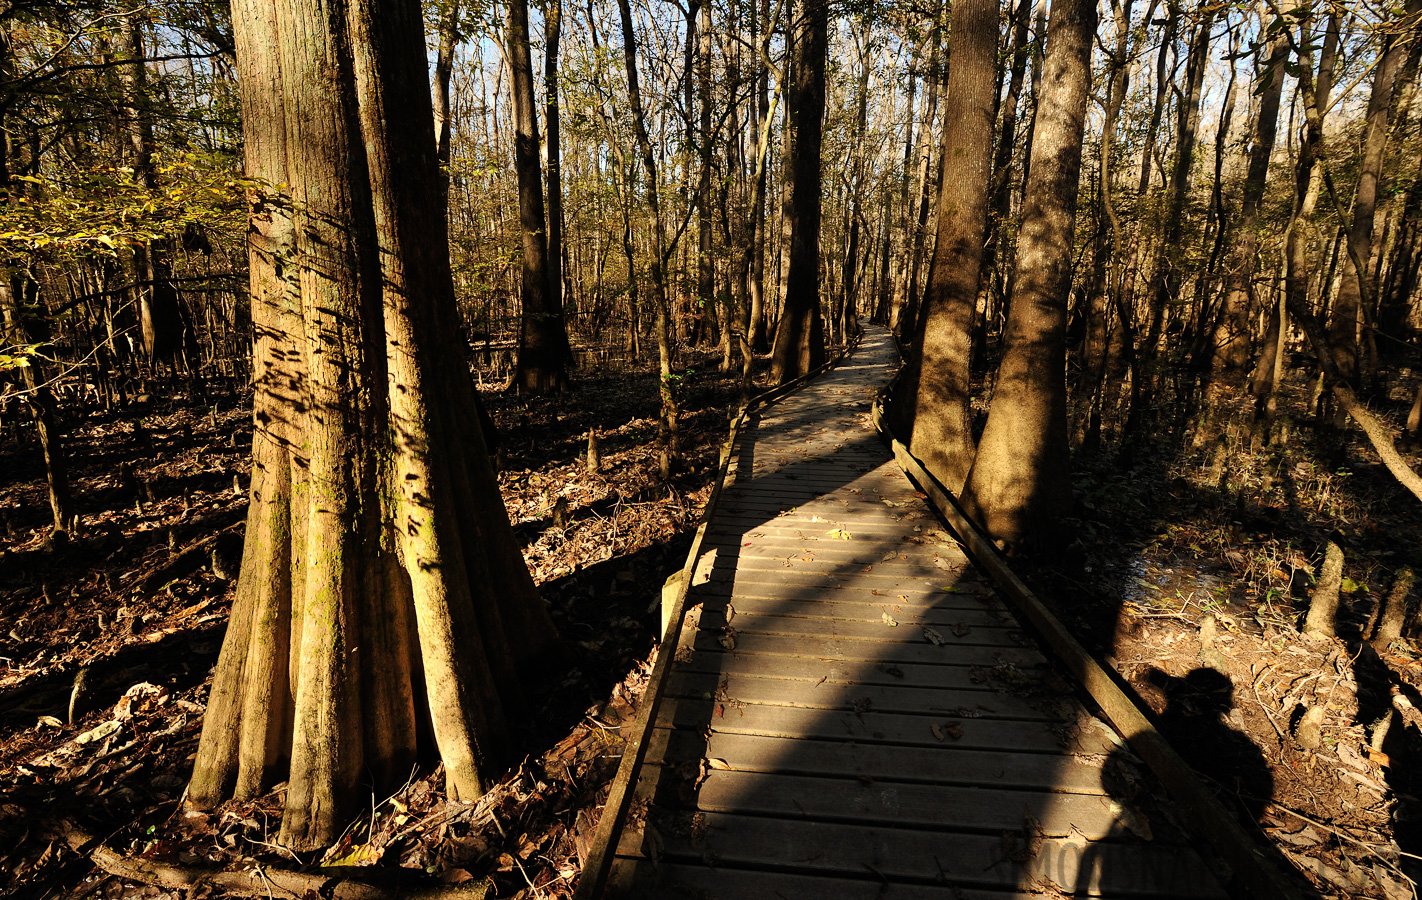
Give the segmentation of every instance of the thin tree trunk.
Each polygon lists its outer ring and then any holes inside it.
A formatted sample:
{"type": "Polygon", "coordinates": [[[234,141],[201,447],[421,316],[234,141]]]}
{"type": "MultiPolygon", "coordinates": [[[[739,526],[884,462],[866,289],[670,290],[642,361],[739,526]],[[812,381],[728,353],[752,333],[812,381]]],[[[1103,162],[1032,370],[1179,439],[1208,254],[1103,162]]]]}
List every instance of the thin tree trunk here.
{"type": "Polygon", "coordinates": [[[672,354],[669,301],[666,288],[665,270],[666,254],[671,251],[665,247],[664,216],[660,201],[658,171],[654,151],[647,128],[636,57],[636,35],[629,0],[618,0],[623,38],[624,60],[628,82],[629,103],[632,108],[632,123],[646,178],[647,203],[653,216],[653,243],[650,267],[656,311],[656,327],[659,356],[659,392],[661,403],[659,435],[663,450],[662,471],[665,476],[680,460],[680,445],[677,397],[672,383],[672,354]]]}
{"type": "MultiPolygon", "coordinates": [[[[1392,101],[1396,78],[1407,54],[1407,44],[1398,34],[1385,33],[1364,118],[1364,133],[1351,219],[1348,230],[1342,277],[1329,321],[1328,336],[1340,373],[1352,382],[1357,378],[1359,358],[1357,335],[1361,313],[1366,308],[1370,314],[1374,307],[1374,287],[1369,274],[1379,183],[1381,177],[1394,107],[1392,101]]],[[[1403,19],[1415,19],[1422,11],[1422,0],[1409,0],[1403,19]]]]}
{"type": "Polygon", "coordinates": [[[1289,44],[1284,22],[1276,16],[1275,21],[1279,33],[1272,45],[1266,62],[1255,78],[1259,103],[1243,193],[1239,225],[1236,229],[1235,251],[1232,256],[1223,314],[1214,337],[1214,366],[1218,371],[1239,372],[1250,360],[1252,312],[1261,305],[1254,298],[1254,279],[1261,236],[1259,210],[1267,184],[1269,163],[1274,148],[1289,44]]]}

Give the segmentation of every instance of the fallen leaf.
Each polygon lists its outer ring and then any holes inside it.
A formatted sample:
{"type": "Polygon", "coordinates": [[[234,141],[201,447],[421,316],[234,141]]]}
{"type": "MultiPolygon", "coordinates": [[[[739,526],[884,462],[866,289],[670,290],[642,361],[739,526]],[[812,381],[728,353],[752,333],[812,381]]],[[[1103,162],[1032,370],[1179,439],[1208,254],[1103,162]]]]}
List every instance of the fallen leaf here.
{"type": "Polygon", "coordinates": [[[725,759],[719,758],[707,758],[707,764],[711,770],[730,770],[730,766],[725,759]]]}
{"type": "Polygon", "coordinates": [[[110,720],[82,734],[76,738],[76,744],[85,745],[102,740],[118,732],[122,726],[118,720],[110,720]]]}
{"type": "Polygon", "coordinates": [[[951,628],[952,632],[957,636],[962,637],[968,635],[971,630],[970,626],[960,622],[952,625],[951,628]]]}
{"type": "Polygon", "coordinates": [[[927,626],[920,626],[925,637],[932,643],[939,646],[943,646],[948,643],[945,637],[934,628],[927,626]]]}
{"type": "Polygon", "coordinates": [[[43,715],[38,717],[38,723],[37,727],[42,727],[59,728],[63,727],[62,721],[55,717],[50,715],[43,715]]]}
{"type": "Polygon", "coordinates": [[[899,624],[887,611],[883,612],[881,617],[883,622],[893,628],[899,624]]]}

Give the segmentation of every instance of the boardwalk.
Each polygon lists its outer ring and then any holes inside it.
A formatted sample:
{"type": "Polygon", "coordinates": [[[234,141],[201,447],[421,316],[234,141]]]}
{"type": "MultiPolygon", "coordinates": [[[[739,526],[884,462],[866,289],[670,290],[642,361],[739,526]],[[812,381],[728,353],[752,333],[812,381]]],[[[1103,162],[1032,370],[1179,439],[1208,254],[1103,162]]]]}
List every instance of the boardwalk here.
{"type": "Polygon", "coordinates": [[[872,395],[892,377],[898,358],[886,332],[874,329],[849,361],[748,421],[734,450],[730,476],[695,567],[675,662],[605,896],[721,898],[952,898],[994,900],[1023,896],[1200,897],[1225,896],[1179,831],[1137,803],[1144,771],[1105,725],[1087,715],[895,464],[871,424],[872,395]]]}

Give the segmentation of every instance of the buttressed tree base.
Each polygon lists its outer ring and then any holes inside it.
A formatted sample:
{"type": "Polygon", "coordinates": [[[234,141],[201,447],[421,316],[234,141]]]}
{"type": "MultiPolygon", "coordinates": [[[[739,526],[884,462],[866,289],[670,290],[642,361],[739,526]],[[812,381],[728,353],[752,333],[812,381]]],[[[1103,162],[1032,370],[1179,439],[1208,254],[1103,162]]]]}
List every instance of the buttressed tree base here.
{"type": "Polygon", "coordinates": [[[454,305],[419,4],[410,0],[238,0],[234,5],[248,176],[269,187],[252,194],[249,226],[256,422],[251,500],[239,587],[214,682],[188,799],[200,808],[255,795],[281,779],[289,780],[280,842],[296,848],[315,848],[336,839],[346,812],[380,786],[406,778],[426,739],[444,763],[451,799],[479,797],[506,759],[509,711],[520,707],[520,675],[557,646],[556,635],[513,537],[479,428],[454,305]]]}

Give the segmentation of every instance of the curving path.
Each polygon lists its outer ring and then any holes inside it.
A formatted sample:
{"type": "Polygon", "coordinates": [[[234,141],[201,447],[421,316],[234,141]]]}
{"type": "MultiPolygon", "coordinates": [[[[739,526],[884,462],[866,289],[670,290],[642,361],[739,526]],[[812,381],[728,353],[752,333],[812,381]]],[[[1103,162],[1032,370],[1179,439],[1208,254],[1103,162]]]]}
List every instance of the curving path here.
{"type": "Polygon", "coordinates": [[[964,555],[886,449],[870,421],[874,393],[894,375],[899,357],[888,332],[870,328],[854,356],[810,385],[754,415],[741,431],[726,484],[695,567],[673,669],[604,896],[674,898],[952,898],[970,900],[1065,896],[1200,898],[1226,896],[1188,840],[1146,801],[1146,771],[1105,725],[1088,714],[964,555]]]}

